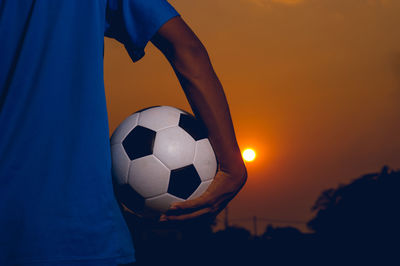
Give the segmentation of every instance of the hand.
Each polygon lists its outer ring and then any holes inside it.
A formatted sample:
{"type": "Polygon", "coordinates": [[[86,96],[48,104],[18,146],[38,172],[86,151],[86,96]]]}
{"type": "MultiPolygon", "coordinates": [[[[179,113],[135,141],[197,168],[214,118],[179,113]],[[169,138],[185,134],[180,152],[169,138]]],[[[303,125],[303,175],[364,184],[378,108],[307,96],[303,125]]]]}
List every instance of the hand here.
{"type": "Polygon", "coordinates": [[[226,206],[233,197],[238,193],[245,183],[247,179],[247,173],[245,168],[240,171],[230,173],[222,171],[218,171],[213,181],[204,193],[196,199],[173,203],[165,214],[161,215],[160,221],[185,221],[206,220],[215,218],[226,206]]]}

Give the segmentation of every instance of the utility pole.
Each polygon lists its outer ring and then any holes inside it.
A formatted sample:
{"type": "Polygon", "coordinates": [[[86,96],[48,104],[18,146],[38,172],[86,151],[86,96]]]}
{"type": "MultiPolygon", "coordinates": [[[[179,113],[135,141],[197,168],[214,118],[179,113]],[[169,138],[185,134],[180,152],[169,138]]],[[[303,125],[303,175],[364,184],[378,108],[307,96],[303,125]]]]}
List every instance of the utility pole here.
{"type": "Polygon", "coordinates": [[[225,229],[226,231],[229,226],[229,222],[228,211],[228,206],[226,206],[225,209],[225,219],[224,221],[225,229]]]}
{"type": "Polygon", "coordinates": [[[254,236],[257,236],[257,217],[255,216],[253,216],[253,228],[254,236]]]}

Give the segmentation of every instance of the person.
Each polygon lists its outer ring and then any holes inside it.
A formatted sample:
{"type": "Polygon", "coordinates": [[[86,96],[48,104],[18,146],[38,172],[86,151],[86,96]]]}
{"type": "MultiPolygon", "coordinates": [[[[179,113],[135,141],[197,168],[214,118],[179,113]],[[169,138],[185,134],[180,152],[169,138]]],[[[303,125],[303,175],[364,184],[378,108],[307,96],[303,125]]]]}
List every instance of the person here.
{"type": "Polygon", "coordinates": [[[0,265],[113,265],[134,262],[134,250],[127,227],[113,193],[112,183],[109,135],[103,75],[104,36],[116,39],[124,45],[134,63],[144,56],[144,49],[150,41],[161,51],[172,67],[196,116],[203,121],[209,132],[209,138],[219,162],[219,168],[214,180],[205,193],[196,199],[172,205],[170,210],[161,217],[160,221],[186,221],[216,216],[238,192],[246,182],[247,174],[235,136],[229,109],[223,89],[214,71],[205,48],[174,7],[165,0],[0,0],[0,216],[0,265]]]}

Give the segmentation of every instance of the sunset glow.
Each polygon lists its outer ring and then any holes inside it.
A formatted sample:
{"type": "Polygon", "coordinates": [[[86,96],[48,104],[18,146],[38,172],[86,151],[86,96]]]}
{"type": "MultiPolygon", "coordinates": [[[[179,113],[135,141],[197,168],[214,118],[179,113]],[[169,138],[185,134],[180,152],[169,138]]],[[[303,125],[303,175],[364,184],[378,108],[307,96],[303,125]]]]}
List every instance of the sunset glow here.
{"type": "MultiPolygon", "coordinates": [[[[174,0],[170,2],[184,17],[205,46],[226,94],[239,147],[248,169],[248,182],[230,205],[229,218],[236,219],[259,216],[305,221],[309,220],[317,213],[309,211],[322,191],[372,171],[378,172],[384,164],[396,168],[400,167],[400,147],[399,135],[400,129],[400,107],[398,100],[400,96],[400,37],[398,33],[400,0],[328,0],[324,1],[304,0],[260,0],[214,1],[210,0],[196,1],[174,0]],[[247,161],[243,153],[248,147],[256,153],[254,161],[247,161]]],[[[105,38],[104,72],[110,135],[125,118],[135,111],[154,105],[169,105],[191,112],[191,107],[173,70],[164,56],[151,42],[147,45],[146,56],[137,63],[133,63],[122,44],[113,39],[105,38]]],[[[254,220],[237,223],[252,232],[254,220]]],[[[307,224],[292,224],[305,232],[310,232],[307,224]]],[[[219,229],[224,229],[225,213],[221,213],[219,229]]],[[[265,229],[269,223],[256,220],[261,228],[265,229]]]]}

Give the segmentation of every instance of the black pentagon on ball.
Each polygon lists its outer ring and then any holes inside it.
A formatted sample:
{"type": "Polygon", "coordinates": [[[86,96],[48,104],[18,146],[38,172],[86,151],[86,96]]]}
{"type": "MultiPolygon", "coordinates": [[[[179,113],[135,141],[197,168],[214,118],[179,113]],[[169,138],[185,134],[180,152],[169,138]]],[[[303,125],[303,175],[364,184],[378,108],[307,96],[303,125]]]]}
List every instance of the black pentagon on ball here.
{"type": "Polygon", "coordinates": [[[180,114],[180,118],[179,125],[182,128],[193,137],[193,139],[197,141],[201,139],[207,138],[208,134],[207,130],[203,123],[201,123],[201,122],[191,115],[185,114],[180,114]]]}
{"type": "Polygon", "coordinates": [[[184,167],[176,169],[171,171],[168,189],[168,193],[183,199],[186,199],[197,189],[201,182],[201,180],[194,166],[193,165],[189,165],[184,167]]]}
{"type": "Polygon", "coordinates": [[[153,153],[154,142],[155,140],[156,132],[147,128],[140,126],[136,126],[125,138],[122,143],[123,146],[129,158],[132,160],[149,155],[153,153]]]}

